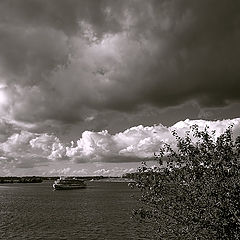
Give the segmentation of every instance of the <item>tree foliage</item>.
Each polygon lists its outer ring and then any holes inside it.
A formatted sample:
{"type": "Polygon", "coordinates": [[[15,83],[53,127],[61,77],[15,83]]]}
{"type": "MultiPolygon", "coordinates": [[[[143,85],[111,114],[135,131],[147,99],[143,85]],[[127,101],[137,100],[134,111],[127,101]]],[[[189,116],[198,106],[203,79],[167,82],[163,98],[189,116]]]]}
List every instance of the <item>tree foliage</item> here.
{"type": "Polygon", "coordinates": [[[232,136],[232,125],[216,139],[215,132],[210,132],[207,127],[201,132],[196,125],[191,128],[191,131],[186,133],[185,137],[179,137],[176,132],[172,132],[177,141],[177,150],[166,144],[155,157],[159,164],[158,167],[150,168],[144,163],[137,174],[134,174],[135,184],[142,192],[140,200],[141,204],[140,208],[134,210],[135,217],[142,221],[148,222],[153,228],[156,235],[156,239],[223,239],[225,240],[240,239],[240,136],[234,140],[232,136]]]}

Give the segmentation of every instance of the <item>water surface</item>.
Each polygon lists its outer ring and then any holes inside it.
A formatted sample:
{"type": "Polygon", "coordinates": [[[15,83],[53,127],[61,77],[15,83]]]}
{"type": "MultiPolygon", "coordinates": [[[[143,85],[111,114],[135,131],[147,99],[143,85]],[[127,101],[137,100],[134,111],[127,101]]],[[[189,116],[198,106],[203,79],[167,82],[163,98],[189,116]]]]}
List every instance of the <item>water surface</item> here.
{"type": "Polygon", "coordinates": [[[88,187],[84,189],[61,191],[53,191],[51,186],[52,182],[45,182],[36,184],[4,184],[0,185],[0,239],[20,240],[35,239],[64,239],[68,240],[77,239],[107,239],[111,240],[126,239],[140,239],[150,239],[148,229],[142,225],[131,219],[131,210],[136,207],[137,201],[131,195],[137,195],[138,193],[130,189],[126,183],[115,183],[91,182],[88,187]]]}

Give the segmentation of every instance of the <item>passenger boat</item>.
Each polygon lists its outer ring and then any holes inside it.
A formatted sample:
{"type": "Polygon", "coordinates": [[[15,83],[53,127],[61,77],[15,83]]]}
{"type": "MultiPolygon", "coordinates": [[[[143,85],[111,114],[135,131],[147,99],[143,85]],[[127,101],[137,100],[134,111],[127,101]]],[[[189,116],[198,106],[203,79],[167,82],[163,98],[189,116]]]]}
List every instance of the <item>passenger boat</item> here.
{"type": "Polygon", "coordinates": [[[54,190],[62,190],[79,189],[86,188],[86,182],[85,184],[84,180],[75,178],[73,177],[61,177],[55,181],[53,185],[54,190]]]}

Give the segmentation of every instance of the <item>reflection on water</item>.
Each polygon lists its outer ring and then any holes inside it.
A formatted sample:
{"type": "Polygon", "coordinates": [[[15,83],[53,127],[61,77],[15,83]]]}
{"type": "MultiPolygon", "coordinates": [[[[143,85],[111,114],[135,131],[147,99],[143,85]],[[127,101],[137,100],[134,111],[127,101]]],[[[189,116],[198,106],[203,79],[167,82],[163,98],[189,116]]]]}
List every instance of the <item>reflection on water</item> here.
{"type": "Polygon", "coordinates": [[[93,182],[85,189],[62,191],[52,191],[51,182],[46,182],[38,184],[8,184],[0,185],[0,239],[14,239],[18,240],[37,239],[65,239],[69,240],[74,239],[107,239],[111,240],[124,239],[150,239],[147,229],[130,219],[131,215],[131,211],[136,205],[136,199],[131,197],[133,190],[129,189],[126,183],[99,183],[93,182]]]}

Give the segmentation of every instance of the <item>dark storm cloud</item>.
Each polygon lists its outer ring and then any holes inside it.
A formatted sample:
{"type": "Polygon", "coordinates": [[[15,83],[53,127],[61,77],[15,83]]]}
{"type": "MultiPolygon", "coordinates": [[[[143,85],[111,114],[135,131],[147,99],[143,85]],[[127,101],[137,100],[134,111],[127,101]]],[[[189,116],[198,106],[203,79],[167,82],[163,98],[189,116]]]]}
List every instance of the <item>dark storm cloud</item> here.
{"type": "MultiPolygon", "coordinates": [[[[240,7],[240,3],[235,1],[154,1],[152,8],[152,19],[145,25],[136,24],[134,31],[139,34],[139,41],[144,43],[145,39],[149,40],[149,45],[156,46],[154,53],[150,56],[146,54],[142,63],[138,60],[133,66],[133,70],[130,82],[141,85],[141,89],[137,86],[133,86],[136,90],[133,100],[137,99],[137,103],[146,102],[162,107],[173,105],[177,105],[187,100],[195,99],[203,106],[219,106],[227,104],[232,100],[239,100],[240,79],[240,75],[238,70],[240,66],[239,61],[240,48],[238,43],[240,39],[240,18],[239,14],[240,7]]],[[[129,102],[128,95],[122,102],[119,98],[119,102],[125,104],[126,109],[129,102]]],[[[115,108],[118,102],[113,102],[115,108]]]]}
{"type": "Polygon", "coordinates": [[[67,64],[69,55],[71,52],[70,46],[68,42],[68,38],[80,31],[79,21],[84,19],[95,25],[99,36],[104,32],[103,26],[107,26],[107,31],[114,31],[114,28],[118,28],[116,24],[112,21],[108,25],[104,20],[104,14],[101,1],[67,1],[59,0],[55,1],[21,0],[20,1],[12,0],[0,1],[0,49],[1,55],[0,59],[3,70],[11,73],[15,73],[20,77],[24,78],[24,85],[28,79],[27,84],[33,84],[38,81],[42,81],[43,75],[54,69],[59,65],[67,64]]]}
{"type": "Polygon", "coordinates": [[[17,120],[35,122],[50,119],[68,122],[83,121],[92,117],[92,111],[114,110],[127,112],[135,110],[140,110],[142,105],[153,105],[160,108],[179,105],[191,101],[195,101],[203,107],[217,107],[239,102],[240,76],[240,50],[239,46],[240,38],[240,1],[229,0],[192,1],[188,0],[128,1],[74,1],[7,0],[0,2],[0,70],[1,82],[6,85],[10,115],[17,120]]]}
{"type": "Polygon", "coordinates": [[[2,0],[1,3],[1,7],[0,11],[1,15],[1,22],[9,24],[18,25],[39,27],[43,27],[48,26],[52,28],[57,29],[64,32],[68,35],[75,34],[79,29],[79,20],[84,19],[94,25],[98,31],[98,34],[101,35],[105,31],[116,31],[120,27],[116,21],[112,18],[110,23],[106,17],[105,9],[110,3],[112,8],[118,8],[119,11],[121,11],[121,5],[119,0],[113,2],[104,0],[100,0],[96,1],[92,0],[90,1],[68,0],[54,0],[50,1],[44,0],[2,0]]]}

